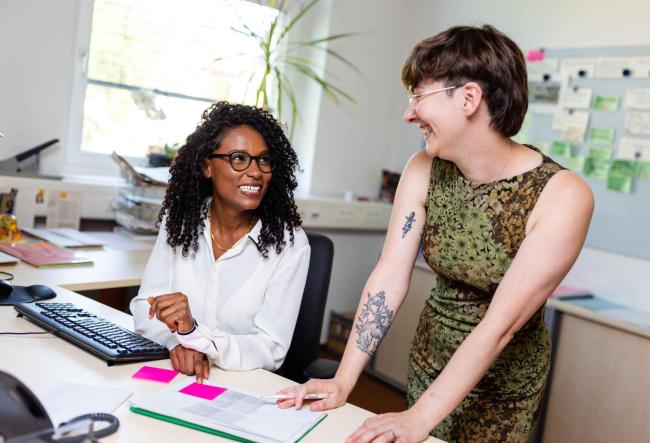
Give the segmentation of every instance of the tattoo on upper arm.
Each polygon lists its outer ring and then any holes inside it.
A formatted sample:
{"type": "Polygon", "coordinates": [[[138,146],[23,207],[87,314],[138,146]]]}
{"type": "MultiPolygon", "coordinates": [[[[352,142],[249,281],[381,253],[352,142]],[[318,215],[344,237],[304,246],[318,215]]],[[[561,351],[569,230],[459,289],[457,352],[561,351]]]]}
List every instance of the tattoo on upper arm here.
{"type": "Polygon", "coordinates": [[[416,220],[415,219],[415,213],[412,211],[409,215],[405,217],[407,219],[406,220],[402,228],[402,239],[405,238],[406,234],[412,229],[413,224],[416,220]]]}
{"type": "Polygon", "coordinates": [[[357,324],[355,328],[357,333],[357,340],[356,342],[358,349],[372,356],[378,347],[389,328],[392,322],[394,315],[394,311],[390,310],[385,301],[385,292],[381,291],[374,295],[368,294],[368,299],[362,310],[360,315],[357,320],[357,324]]]}

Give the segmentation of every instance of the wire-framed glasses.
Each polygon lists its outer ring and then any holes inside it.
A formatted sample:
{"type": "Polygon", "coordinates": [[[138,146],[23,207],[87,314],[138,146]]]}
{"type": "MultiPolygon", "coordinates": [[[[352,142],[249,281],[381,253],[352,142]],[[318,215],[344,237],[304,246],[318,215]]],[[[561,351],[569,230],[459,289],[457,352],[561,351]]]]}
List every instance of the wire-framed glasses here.
{"type": "Polygon", "coordinates": [[[418,94],[412,94],[410,91],[408,95],[409,102],[409,106],[414,108],[424,97],[435,94],[441,92],[450,90],[460,87],[457,85],[453,86],[450,86],[430,91],[423,92],[418,94]]]}
{"type": "Polygon", "coordinates": [[[269,154],[262,154],[257,156],[253,156],[243,151],[232,151],[226,154],[217,154],[213,153],[208,155],[208,159],[217,158],[226,158],[228,159],[233,170],[240,172],[246,170],[250,165],[253,160],[255,160],[260,170],[265,173],[272,172],[273,166],[272,156],[269,154]]]}

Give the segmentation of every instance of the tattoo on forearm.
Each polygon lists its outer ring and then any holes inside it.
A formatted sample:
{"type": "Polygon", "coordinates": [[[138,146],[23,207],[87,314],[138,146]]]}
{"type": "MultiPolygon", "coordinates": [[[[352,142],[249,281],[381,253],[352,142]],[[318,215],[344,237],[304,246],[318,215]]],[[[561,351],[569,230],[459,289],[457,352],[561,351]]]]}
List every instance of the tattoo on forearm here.
{"type": "Polygon", "coordinates": [[[385,292],[381,291],[374,295],[368,294],[368,299],[362,310],[356,324],[357,340],[356,342],[358,349],[372,356],[378,347],[389,328],[392,322],[394,315],[394,311],[390,310],[385,301],[385,292]]]}
{"type": "Polygon", "coordinates": [[[406,234],[412,229],[413,224],[416,220],[415,219],[415,214],[416,213],[412,212],[407,216],[406,215],[406,220],[402,228],[402,239],[405,238],[406,234]]]}

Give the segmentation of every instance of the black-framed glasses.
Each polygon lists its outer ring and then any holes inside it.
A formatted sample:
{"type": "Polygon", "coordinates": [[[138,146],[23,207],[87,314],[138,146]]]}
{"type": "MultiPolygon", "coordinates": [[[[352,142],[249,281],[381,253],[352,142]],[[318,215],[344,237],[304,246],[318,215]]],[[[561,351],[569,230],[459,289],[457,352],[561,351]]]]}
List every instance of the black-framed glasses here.
{"type": "Polygon", "coordinates": [[[253,156],[243,151],[233,151],[226,154],[217,154],[213,153],[208,155],[208,159],[217,158],[228,158],[231,166],[234,170],[240,172],[246,170],[250,165],[253,160],[255,160],[260,170],[265,173],[272,172],[273,166],[272,156],[269,154],[262,154],[257,156],[253,156]]]}

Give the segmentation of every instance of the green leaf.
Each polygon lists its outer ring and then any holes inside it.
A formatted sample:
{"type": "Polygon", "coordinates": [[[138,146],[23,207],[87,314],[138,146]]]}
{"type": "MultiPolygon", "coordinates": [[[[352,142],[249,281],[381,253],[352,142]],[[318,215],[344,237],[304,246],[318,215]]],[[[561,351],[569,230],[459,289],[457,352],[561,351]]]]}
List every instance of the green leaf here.
{"type": "Polygon", "coordinates": [[[284,87],[285,92],[289,98],[292,110],[291,115],[290,134],[289,138],[292,139],[295,131],[296,122],[299,117],[298,107],[296,98],[295,93],[291,84],[286,76],[280,71],[280,78],[284,87]]]}
{"type": "Polygon", "coordinates": [[[280,42],[284,37],[302,17],[302,16],[318,2],[318,0],[312,0],[304,6],[300,10],[296,15],[287,25],[282,32],[279,37],[278,42],[280,42]]]}
{"type": "Polygon", "coordinates": [[[352,103],[356,103],[355,99],[347,93],[341,89],[321,78],[314,70],[307,66],[292,62],[288,62],[288,65],[292,67],[302,74],[318,83],[332,100],[337,104],[339,98],[337,94],[352,103]]]}
{"type": "Polygon", "coordinates": [[[278,91],[276,110],[278,118],[281,118],[282,114],[282,94],[283,96],[282,82],[280,77],[280,73],[278,68],[274,68],[274,71],[277,83],[278,91]]]}
{"type": "Polygon", "coordinates": [[[233,27],[231,27],[231,30],[238,33],[250,38],[253,38],[263,43],[264,39],[260,36],[252,31],[245,25],[243,26],[247,29],[244,30],[233,27]]]}
{"type": "Polygon", "coordinates": [[[353,70],[362,77],[366,78],[362,71],[355,65],[347,59],[336,52],[335,51],[328,48],[318,48],[320,49],[324,49],[327,53],[340,61],[346,65],[353,70]]]}
{"type": "Polygon", "coordinates": [[[317,63],[312,60],[304,57],[298,56],[286,56],[285,60],[281,60],[278,62],[286,64],[288,60],[289,61],[295,62],[301,64],[303,64],[307,66],[318,66],[315,64],[317,63]]]}
{"type": "Polygon", "coordinates": [[[360,35],[360,33],[342,33],[320,38],[315,40],[300,42],[296,42],[290,46],[296,46],[300,47],[305,46],[310,46],[317,45],[321,43],[327,42],[338,39],[360,35]]]}

